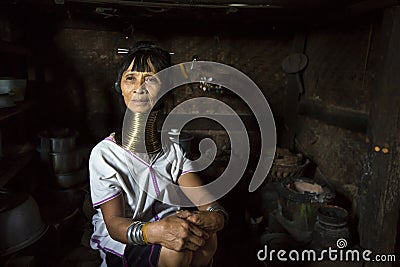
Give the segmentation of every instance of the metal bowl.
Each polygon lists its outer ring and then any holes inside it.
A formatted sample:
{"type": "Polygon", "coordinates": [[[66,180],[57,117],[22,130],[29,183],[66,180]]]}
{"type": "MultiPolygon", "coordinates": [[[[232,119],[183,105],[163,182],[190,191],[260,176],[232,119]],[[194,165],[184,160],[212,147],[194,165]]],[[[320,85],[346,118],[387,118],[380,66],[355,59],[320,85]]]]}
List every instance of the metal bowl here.
{"type": "Polygon", "coordinates": [[[60,129],[45,130],[39,133],[40,143],[38,149],[42,152],[48,152],[63,153],[75,150],[76,144],[76,140],[78,136],[78,132],[74,130],[67,128],[62,128],[60,129]]]}
{"type": "Polygon", "coordinates": [[[13,253],[26,247],[32,244],[42,237],[46,232],[48,227],[42,220],[38,206],[35,200],[30,195],[24,194],[19,194],[12,193],[4,189],[0,189],[0,256],[4,256],[13,253]]]}

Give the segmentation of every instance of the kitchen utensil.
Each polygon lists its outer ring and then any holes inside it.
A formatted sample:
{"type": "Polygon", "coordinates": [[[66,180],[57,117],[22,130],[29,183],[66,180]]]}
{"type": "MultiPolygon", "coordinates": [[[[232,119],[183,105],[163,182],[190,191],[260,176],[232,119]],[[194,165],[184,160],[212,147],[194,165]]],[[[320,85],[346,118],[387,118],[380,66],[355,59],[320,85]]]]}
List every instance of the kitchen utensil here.
{"type": "Polygon", "coordinates": [[[15,104],[12,98],[7,94],[0,94],[0,108],[4,108],[13,107],[15,106],[15,104]]]}
{"type": "Polygon", "coordinates": [[[335,248],[337,247],[337,240],[342,239],[348,240],[350,235],[349,228],[347,225],[347,220],[348,212],[343,208],[337,206],[331,205],[326,205],[318,209],[317,220],[314,226],[313,233],[313,240],[310,246],[316,249],[321,249],[330,247],[335,248]]]}
{"type": "Polygon", "coordinates": [[[86,193],[85,190],[80,187],[73,187],[75,188],[62,189],[50,188],[43,191],[39,192],[37,198],[43,215],[43,219],[50,224],[52,224],[60,219],[65,217],[72,213],[76,208],[81,208],[86,193]]]}
{"type": "Polygon", "coordinates": [[[316,220],[318,208],[326,204],[333,199],[334,193],[327,187],[318,183],[312,179],[303,177],[293,177],[284,179],[281,183],[278,184],[277,189],[279,196],[278,204],[284,218],[295,223],[299,229],[312,230],[313,227],[316,220]],[[310,188],[310,192],[306,190],[310,188]],[[314,188],[320,188],[317,190],[314,188]]]}
{"type": "Polygon", "coordinates": [[[4,256],[22,249],[34,243],[44,235],[48,228],[48,227],[43,221],[41,217],[37,203],[29,194],[13,193],[4,189],[0,189],[0,256],[4,256]]]}
{"type": "Polygon", "coordinates": [[[299,53],[295,53],[286,57],[282,63],[282,68],[286,73],[296,75],[296,79],[299,89],[299,93],[304,93],[304,87],[302,78],[301,73],[307,66],[308,64],[308,58],[305,54],[299,53]]]}
{"type": "Polygon", "coordinates": [[[282,180],[287,177],[301,177],[305,168],[309,164],[309,160],[304,157],[301,153],[292,152],[288,149],[281,148],[277,147],[275,153],[272,165],[268,175],[268,182],[278,182],[282,180]]]}
{"type": "Polygon", "coordinates": [[[72,188],[74,187],[82,184],[89,180],[88,175],[87,167],[85,166],[80,169],[76,171],[68,173],[60,174],[55,174],[55,178],[56,182],[57,185],[62,188],[72,188]]]}
{"type": "Polygon", "coordinates": [[[39,151],[42,162],[49,167],[52,172],[58,174],[64,174],[73,172],[77,170],[83,166],[84,162],[83,151],[81,150],[76,150],[68,152],[62,153],[49,152],[45,152],[39,151]]]}
{"type": "Polygon", "coordinates": [[[39,133],[40,143],[38,149],[42,152],[54,152],[58,153],[67,152],[74,150],[76,146],[76,140],[78,136],[78,132],[74,130],[67,128],[61,128],[59,129],[53,129],[45,130],[39,133]]]}
{"type": "Polygon", "coordinates": [[[16,90],[21,90],[26,88],[27,80],[25,79],[17,79],[10,77],[0,77],[0,94],[7,94],[11,92],[9,91],[16,90]]]}

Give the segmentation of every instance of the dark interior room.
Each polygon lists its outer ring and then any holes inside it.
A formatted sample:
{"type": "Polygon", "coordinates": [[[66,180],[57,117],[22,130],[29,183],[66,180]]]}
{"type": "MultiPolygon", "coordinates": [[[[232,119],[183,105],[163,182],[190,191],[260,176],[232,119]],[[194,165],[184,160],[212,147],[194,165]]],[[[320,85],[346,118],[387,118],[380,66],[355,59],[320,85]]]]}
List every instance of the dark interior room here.
{"type": "MultiPolygon", "coordinates": [[[[117,259],[119,266],[212,266],[216,267],[335,266],[400,266],[400,52],[400,0],[183,0],[5,0],[0,2],[0,266],[15,267],[40,266],[118,266],[111,259],[117,259]],[[166,92],[149,113],[136,112],[126,103],[129,73],[146,76],[132,94],[146,96],[150,100],[127,100],[139,106],[152,102],[152,81],[166,92]],[[195,202],[190,193],[166,204],[172,186],[193,186],[187,180],[220,189],[214,202],[195,202]],[[187,230],[190,237],[179,237],[183,248],[176,249],[165,233],[155,234],[178,222],[195,229],[187,230]],[[137,171],[135,165],[121,156],[127,174],[120,172],[112,157],[127,154],[145,163],[148,169],[137,171]],[[148,55],[156,50],[171,61],[161,68],[150,58],[135,61],[140,53],[148,55]],[[172,162],[157,171],[156,164],[171,153],[164,140],[185,163],[172,162]],[[156,114],[160,119],[138,125],[129,121],[131,115],[156,114]],[[146,140],[144,153],[134,144],[127,144],[127,138],[146,140]],[[167,254],[192,256],[168,264],[167,254]],[[201,255],[217,235],[216,251],[201,255]],[[108,168],[108,163],[116,174],[109,178],[99,171],[108,168]],[[209,160],[202,168],[191,170],[203,159],[209,160]],[[159,191],[157,179],[169,180],[159,191]],[[204,241],[203,245],[194,245],[193,236],[204,241]],[[109,154],[95,154],[107,146],[109,154]],[[150,137],[154,148],[154,152],[148,152],[150,137]],[[181,205],[186,197],[192,205],[181,205]],[[152,69],[143,71],[140,64],[152,69]],[[208,235],[199,237],[197,231],[208,235]]],[[[176,229],[174,239],[181,233],[176,229]]]]}

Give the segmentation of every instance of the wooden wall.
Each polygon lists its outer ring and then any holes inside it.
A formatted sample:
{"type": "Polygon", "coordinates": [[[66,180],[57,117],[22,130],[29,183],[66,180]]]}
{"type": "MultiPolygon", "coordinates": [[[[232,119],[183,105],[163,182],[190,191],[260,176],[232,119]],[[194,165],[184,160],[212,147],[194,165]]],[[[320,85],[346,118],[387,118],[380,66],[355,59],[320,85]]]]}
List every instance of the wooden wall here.
{"type": "MultiPolygon", "coordinates": [[[[196,55],[200,60],[216,61],[230,65],[242,71],[255,81],[266,97],[276,118],[278,137],[278,144],[282,144],[280,136],[285,133],[285,113],[289,108],[287,101],[289,96],[287,75],[282,71],[281,64],[285,57],[294,52],[292,47],[296,34],[301,33],[305,36],[304,53],[308,56],[309,63],[303,74],[305,92],[301,94],[294,110],[296,114],[295,131],[296,135],[295,148],[303,153],[313,161],[313,169],[308,174],[326,182],[338,192],[356,225],[359,215],[359,190],[364,171],[370,160],[371,139],[367,132],[370,119],[369,114],[375,91],[380,89],[376,85],[376,77],[379,70],[379,44],[382,38],[382,12],[378,10],[371,15],[333,18],[315,21],[309,19],[303,22],[289,20],[259,20],[254,22],[246,17],[236,21],[225,22],[221,17],[217,24],[203,16],[201,20],[186,21],[175,18],[169,21],[167,17],[137,20],[132,23],[110,24],[107,20],[99,21],[65,19],[35,20],[19,28],[22,32],[22,41],[31,51],[31,60],[36,63],[37,71],[34,76],[41,85],[35,88],[37,106],[36,111],[40,120],[38,127],[53,125],[69,125],[79,129],[89,144],[94,144],[120,125],[123,113],[122,101],[113,88],[117,64],[122,58],[116,54],[117,47],[126,47],[136,40],[152,40],[174,53],[172,58],[174,63],[189,61],[196,55]]],[[[240,115],[252,115],[241,100],[230,94],[214,95],[186,87],[175,90],[168,104],[169,108],[193,96],[211,96],[232,104],[240,115]]],[[[227,144],[228,140],[226,133],[217,128],[197,130],[192,128],[191,133],[215,138],[219,148],[227,144]]],[[[257,136],[257,128],[253,127],[250,132],[257,136]]]]}

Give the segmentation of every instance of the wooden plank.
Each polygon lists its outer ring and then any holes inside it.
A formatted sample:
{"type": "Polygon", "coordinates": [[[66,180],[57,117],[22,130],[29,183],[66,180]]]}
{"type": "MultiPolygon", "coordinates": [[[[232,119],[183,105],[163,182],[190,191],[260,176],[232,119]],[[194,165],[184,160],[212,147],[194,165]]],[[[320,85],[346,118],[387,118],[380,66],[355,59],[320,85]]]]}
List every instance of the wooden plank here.
{"type": "MultiPolygon", "coordinates": [[[[369,124],[367,132],[369,143],[368,157],[364,163],[364,168],[360,183],[359,196],[359,225],[360,245],[364,248],[370,249],[375,253],[392,254],[395,247],[398,217],[400,205],[400,107],[400,93],[399,89],[400,79],[400,54],[397,50],[400,46],[400,7],[393,7],[384,11],[381,35],[380,60],[377,65],[378,73],[376,86],[371,94],[369,124]]],[[[366,266],[391,266],[391,263],[372,263],[366,266]]]]}

